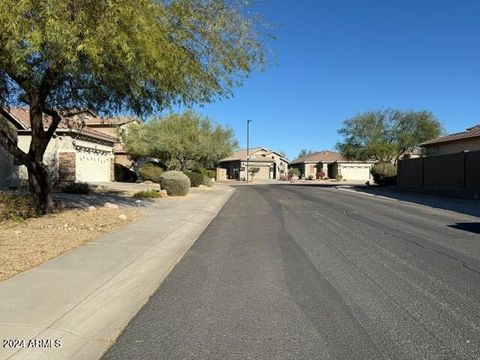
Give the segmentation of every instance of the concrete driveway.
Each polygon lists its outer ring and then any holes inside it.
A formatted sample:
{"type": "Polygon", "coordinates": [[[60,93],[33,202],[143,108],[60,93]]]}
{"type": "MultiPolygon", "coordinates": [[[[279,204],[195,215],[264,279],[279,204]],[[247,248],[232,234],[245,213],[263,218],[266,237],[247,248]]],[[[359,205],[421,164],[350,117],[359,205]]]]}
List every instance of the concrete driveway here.
{"type": "Polygon", "coordinates": [[[480,359],[480,233],[478,219],[469,215],[328,188],[302,186],[270,185],[266,186],[239,186],[231,199],[106,355],[105,359],[417,359],[480,359]]]}

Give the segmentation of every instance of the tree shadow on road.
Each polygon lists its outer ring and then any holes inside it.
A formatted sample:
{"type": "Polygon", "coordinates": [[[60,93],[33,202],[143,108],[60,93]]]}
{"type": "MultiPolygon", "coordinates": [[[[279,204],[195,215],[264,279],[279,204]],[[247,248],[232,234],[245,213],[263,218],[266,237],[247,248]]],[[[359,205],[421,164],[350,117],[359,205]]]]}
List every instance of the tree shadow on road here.
{"type": "Polygon", "coordinates": [[[377,196],[381,196],[400,201],[408,202],[440,209],[447,210],[472,216],[480,217],[480,200],[467,199],[444,197],[440,196],[401,192],[392,187],[378,187],[374,186],[370,187],[362,186],[355,186],[351,189],[359,192],[377,196]]]}
{"type": "Polygon", "coordinates": [[[451,228],[464,231],[471,232],[476,234],[480,234],[480,222],[476,223],[457,223],[454,225],[447,225],[451,228]]]}

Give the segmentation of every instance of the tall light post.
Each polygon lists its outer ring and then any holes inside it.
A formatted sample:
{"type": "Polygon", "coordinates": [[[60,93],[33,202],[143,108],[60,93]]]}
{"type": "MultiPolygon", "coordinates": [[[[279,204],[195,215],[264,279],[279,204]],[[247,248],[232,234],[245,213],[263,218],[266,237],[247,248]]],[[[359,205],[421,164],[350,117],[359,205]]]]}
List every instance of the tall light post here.
{"type": "Polygon", "coordinates": [[[249,130],[250,122],[253,120],[247,120],[247,163],[246,169],[247,171],[246,178],[247,184],[249,181],[249,159],[249,130]]]}

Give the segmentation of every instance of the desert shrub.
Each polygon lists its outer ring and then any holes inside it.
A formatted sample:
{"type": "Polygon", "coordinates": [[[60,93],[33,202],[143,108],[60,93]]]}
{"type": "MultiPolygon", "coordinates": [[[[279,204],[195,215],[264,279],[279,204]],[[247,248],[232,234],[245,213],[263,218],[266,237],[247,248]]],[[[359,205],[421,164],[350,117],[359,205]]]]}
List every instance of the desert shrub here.
{"type": "Polygon", "coordinates": [[[336,176],[336,180],[339,181],[340,181],[344,178],[343,177],[341,174],[337,174],[336,176]]]}
{"type": "Polygon", "coordinates": [[[313,180],[314,178],[314,176],[313,175],[309,175],[307,178],[307,180],[313,180]]]}
{"type": "Polygon", "coordinates": [[[326,176],[325,172],[321,170],[322,171],[318,171],[316,174],[316,178],[319,179],[324,179],[326,176]]]}
{"type": "Polygon", "coordinates": [[[214,183],[213,184],[212,178],[207,175],[203,175],[203,185],[210,187],[212,187],[214,183]]]}
{"type": "Polygon", "coordinates": [[[185,196],[188,194],[190,187],[190,180],[188,176],[181,172],[177,171],[169,171],[164,173],[160,177],[160,184],[161,188],[165,190],[169,196],[185,196]]]}
{"type": "Polygon", "coordinates": [[[202,174],[197,172],[192,172],[188,171],[183,173],[190,179],[190,186],[193,187],[197,187],[204,184],[204,179],[205,175],[202,174]]]}
{"type": "Polygon", "coordinates": [[[37,211],[34,203],[30,195],[16,195],[8,194],[0,192],[0,222],[10,220],[19,221],[38,216],[38,212],[37,211]]]}
{"type": "Polygon", "coordinates": [[[293,177],[300,177],[300,173],[301,174],[299,169],[295,168],[289,168],[288,171],[288,175],[290,178],[293,177]]]}
{"type": "Polygon", "coordinates": [[[371,171],[370,171],[375,183],[379,185],[392,185],[396,184],[397,174],[397,167],[390,163],[377,163],[372,167],[371,171]]]}
{"type": "Polygon", "coordinates": [[[114,166],[114,171],[115,181],[120,182],[130,182],[132,183],[137,181],[138,180],[138,176],[135,172],[124,166],[120,164],[115,163],[114,166]]]}
{"type": "Polygon", "coordinates": [[[63,192],[73,194],[88,194],[92,191],[91,187],[88,183],[84,182],[76,182],[74,183],[69,183],[63,186],[62,189],[63,192]]]}
{"type": "Polygon", "coordinates": [[[217,170],[213,169],[198,168],[192,171],[197,172],[203,175],[205,175],[209,177],[211,179],[216,179],[216,171],[217,170]]]}
{"type": "Polygon", "coordinates": [[[159,191],[151,189],[150,190],[146,190],[138,192],[133,195],[134,198],[161,198],[162,196],[162,195],[159,191]]]}
{"type": "Polygon", "coordinates": [[[151,181],[155,183],[160,183],[160,178],[164,171],[163,170],[158,164],[152,163],[147,163],[140,165],[137,170],[138,173],[141,178],[145,181],[151,181]]]}

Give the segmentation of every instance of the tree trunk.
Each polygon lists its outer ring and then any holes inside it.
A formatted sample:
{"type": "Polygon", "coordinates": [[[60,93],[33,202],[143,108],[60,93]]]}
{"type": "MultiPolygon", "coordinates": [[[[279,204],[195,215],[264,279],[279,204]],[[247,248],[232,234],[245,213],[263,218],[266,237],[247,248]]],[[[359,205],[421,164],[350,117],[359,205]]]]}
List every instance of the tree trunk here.
{"type": "Polygon", "coordinates": [[[51,180],[46,167],[41,161],[33,161],[27,166],[28,174],[28,180],[31,193],[36,206],[38,210],[41,214],[46,214],[50,213],[53,209],[52,184],[51,180]]]}

